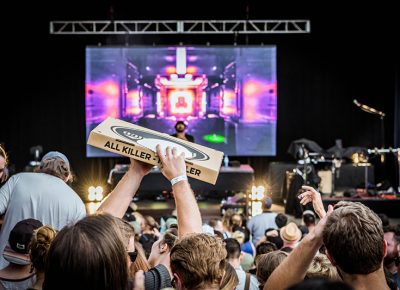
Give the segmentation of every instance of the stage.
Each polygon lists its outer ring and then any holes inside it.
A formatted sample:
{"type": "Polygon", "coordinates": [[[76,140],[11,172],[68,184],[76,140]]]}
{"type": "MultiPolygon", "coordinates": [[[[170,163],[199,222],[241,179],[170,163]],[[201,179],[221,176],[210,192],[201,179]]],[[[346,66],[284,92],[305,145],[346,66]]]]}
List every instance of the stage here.
{"type": "Polygon", "coordinates": [[[386,199],[387,198],[373,197],[353,198],[349,197],[321,197],[325,208],[327,210],[329,204],[333,205],[340,201],[344,201],[359,202],[363,204],[368,207],[376,213],[382,213],[386,214],[389,218],[400,218],[400,198],[386,199]]]}

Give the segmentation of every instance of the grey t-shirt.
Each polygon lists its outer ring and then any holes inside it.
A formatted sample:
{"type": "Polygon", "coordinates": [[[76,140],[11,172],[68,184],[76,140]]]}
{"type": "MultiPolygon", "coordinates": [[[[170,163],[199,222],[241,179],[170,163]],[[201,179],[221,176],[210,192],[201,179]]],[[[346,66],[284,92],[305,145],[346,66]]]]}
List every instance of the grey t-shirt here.
{"type": "Polygon", "coordinates": [[[57,177],[48,174],[40,173],[19,173],[11,177],[0,189],[0,214],[5,214],[3,223],[0,234],[0,270],[9,264],[3,257],[2,254],[8,240],[10,232],[17,222],[29,218],[33,218],[39,220],[45,225],[50,225],[58,230],[69,224],[72,224],[86,216],[85,206],[80,198],[64,181],[57,177]]]}

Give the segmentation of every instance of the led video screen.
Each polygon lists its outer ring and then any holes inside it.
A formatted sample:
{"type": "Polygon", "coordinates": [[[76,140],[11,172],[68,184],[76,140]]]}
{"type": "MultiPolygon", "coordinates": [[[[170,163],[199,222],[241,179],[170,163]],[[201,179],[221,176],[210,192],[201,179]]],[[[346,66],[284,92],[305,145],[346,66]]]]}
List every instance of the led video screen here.
{"type": "MultiPolygon", "coordinates": [[[[86,132],[88,137],[91,130],[109,116],[127,121],[141,126],[168,134],[174,134],[176,121],[183,121],[187,126],[186,132],[194,137],[194,142],[221,151],[230,156],[274,156],[276,151],[277,93],[276,64],[276,46],[232,46],[226,47],[194,46],[178,46],[174,47],[86,47],[86,87],[85,91],[86,111],[86,132]]],[[[116,155],[87,145],[87,157],[110,157],[116,155]]]]}

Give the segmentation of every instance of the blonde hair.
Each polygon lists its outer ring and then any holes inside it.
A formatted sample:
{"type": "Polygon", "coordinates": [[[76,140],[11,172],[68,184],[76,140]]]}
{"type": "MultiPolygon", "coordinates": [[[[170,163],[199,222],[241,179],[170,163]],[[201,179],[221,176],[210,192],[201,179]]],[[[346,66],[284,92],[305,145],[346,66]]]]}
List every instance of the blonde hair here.
{"type": "Polygon", "coordinates": [[[230,263],[226,263],[224,275],[221,282],[220,286],[220,290],[231,290],[236,288],[239,282],[239,280],[236,272],[234,268],[230,263]]]}
{"type": "Polygon", "coordinates": [[[326,255],[322,254],[319,254],[314,257],[312,262],[307,271],[306,276],[308,278],[320,278],[334,280],[341,280],[336,269],[329,260],[326,255]]]}
{"type": "Polygon", "coordinates": [[[34,231],[29,246],[30,258],[32,267],[31,272],[35,269],[39,272],[44,272],[48,252],[51,244],[53,240],[56,236],[57,232],[51,225],[46,225],[39,228],[34,231]]]}
{"type": "Polygon", "coordinates": [[[227,252],[223,243],[222,239],[205,234],[191,234],[178,241],[172,249],[170,255],[172,272],[177,274],[182,281],[186,289],[200,289],[206,286],[215,287],[219,285],[222,279],[225,268],[227,252]]]}
{"type": "Polygon", "coordinates": [[[260,255],[257,259],[257,270],[256,275],[258,280],[260,284],[260,289],[263,289],[263,287],[266,282],[272,273],[289,254],[285,252],[281,251],[274,251],[269,253],[260,255]]]}

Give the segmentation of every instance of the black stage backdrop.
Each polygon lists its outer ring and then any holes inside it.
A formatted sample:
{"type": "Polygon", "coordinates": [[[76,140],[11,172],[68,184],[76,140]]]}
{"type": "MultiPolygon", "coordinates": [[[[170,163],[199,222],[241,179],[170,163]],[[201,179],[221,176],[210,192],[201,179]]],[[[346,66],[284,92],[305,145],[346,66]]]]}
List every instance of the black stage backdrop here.
{"type": "MultiPolygon", "coordinates": [[[[303,138],[314,140],[324,148],[332,147],[336,139],[342,139],[344,146],[381,147],[380,118],[362,111],[353,104],[354,99],[385,112],[385,147],[394,146],[394,134],[399,146],[399,91],[395,89],[399,84],[398,47],[399,20],[395,18],[394,4],[390,7],[363,6],[358,8],[350,8],[336,1],[334,6],[318,6],[301,3],[296,4],[243,1],[220,2],[214,1],[202,1],[198,8],[193,5],[180,6],[154,2],[139,5],[134,1],[86,1],[86,5],[75,1],[58,1],[50,6],[43,4],[34,4],[30,7],[9,7],[6,11],[16,18],[3,38],[3,58],[10,62],[2,68],[7,77],[3,87],[1,108],[2,120],[0,142],[4,142],[17,171],[21,170],[31,159],[29,147],[41,144],[45,151],[54,150],[62,151],[69,157],[77,177],[77,185],[85,186],[90,180],[105,180],[110,167],[123,160],[91,158],[85,158],[85,109],[84,105],[85,45],[128,45],[203,44],[218,45],[247,44],[251,45],[272,44],[277,45],[278,59],[278,108],[277,157],[243,157],[233,158],[245,163],[250,163],[255,169],[258,181],[263,181],[270,161],[293,161],[287,150],[293,140],[303,138]],[[187,19],[311,19],[311,34],[251,35],[239,35],[105,36],[49,35],[49,20],[101,20],[120,19],[124,20],[187,19]]],[[[386,166],[377,165],[376,178],[395,180],[394,159],[389,157],[386,166]]]]}

